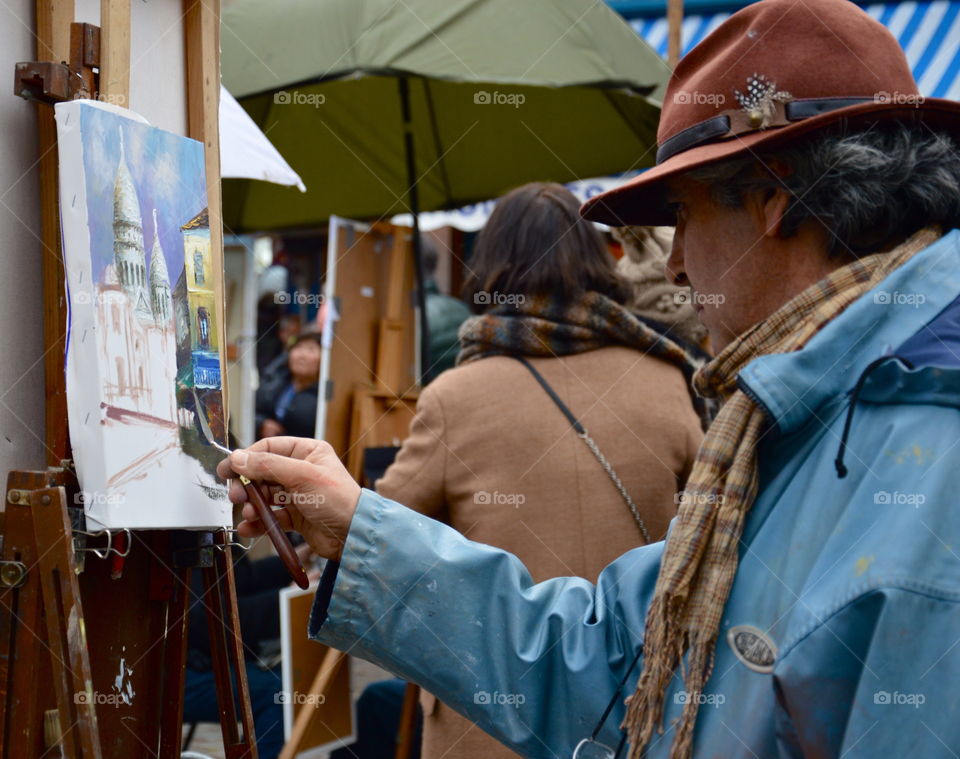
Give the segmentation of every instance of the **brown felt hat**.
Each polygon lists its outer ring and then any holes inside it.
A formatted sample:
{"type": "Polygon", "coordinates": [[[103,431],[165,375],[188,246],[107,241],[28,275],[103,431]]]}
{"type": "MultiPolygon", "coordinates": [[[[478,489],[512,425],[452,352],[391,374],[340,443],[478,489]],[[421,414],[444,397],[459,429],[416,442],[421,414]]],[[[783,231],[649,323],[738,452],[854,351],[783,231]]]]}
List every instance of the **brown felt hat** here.
{"type": "Polygon", "coordinates": [[[921,97],[904,52],[889,31],[849,0],[761,0],[732,15],[680,61],[668,85],[659,122],[656,166],[621,186],[590,199],[580,210],[585,218],[611,225],[670,225],[675,222],[664,203],[664,180],[700,166],[727,158],[741,158],[830,126],[859,126],[883,120],[917,121],[960,133],[960,102],[921,97]]]}

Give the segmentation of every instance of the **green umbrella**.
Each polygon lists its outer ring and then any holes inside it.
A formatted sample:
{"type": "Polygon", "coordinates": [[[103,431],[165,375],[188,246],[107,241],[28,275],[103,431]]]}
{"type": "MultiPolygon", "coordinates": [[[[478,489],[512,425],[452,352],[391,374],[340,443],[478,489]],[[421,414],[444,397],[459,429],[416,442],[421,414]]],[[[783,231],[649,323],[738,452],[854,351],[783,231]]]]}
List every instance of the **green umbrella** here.
{"type": "MultiPolygon", "coordinates": [[[[307,193],[253,180],[226,180],[223,195],[225,225],[237,232],[318,225],[333,215],[358,219],[381,218],[405,211],[417,212],[458,206],[495,197],[512,187],[533,180],[566,181],[651,166],[661,95],[669,72],[665,64],[620,17],[598,0],[283,0],[233,0],[224,5],[221,34],[223,82],[306,183],[307,193]]],[[[418,235],[414,235],[419,291],[423,294],[418,235]]]]}
{"type": "Polygon", "coordinates": [[[663,61],[606,4],[592,0],[283,0],[235,0],[224,5],[221,36],[223,82],[307,184],[307,193],[247,179],[225,182],[226,224],[239,231],[315,225],[333,214],[363,220],[407,211],[408,170],[402,83],[406,82],[420,210],[449,208],[495,197],[512,187],[533,180],[567,181],[650,166],[659,111],[657,99],[669,73],[663,61]]]}

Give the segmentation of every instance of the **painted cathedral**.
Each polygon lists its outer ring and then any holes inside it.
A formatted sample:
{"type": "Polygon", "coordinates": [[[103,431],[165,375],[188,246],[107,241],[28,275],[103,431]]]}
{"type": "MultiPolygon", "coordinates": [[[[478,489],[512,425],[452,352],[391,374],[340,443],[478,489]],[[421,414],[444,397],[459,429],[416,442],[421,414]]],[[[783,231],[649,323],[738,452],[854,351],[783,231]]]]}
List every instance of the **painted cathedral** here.
{"type": "Polygon", "coordinates": [[[144,244],[143,223],[138,193],[125,157],[121,132],[120,155],[113,192],[113,261],[105,269],[96,304],[101,365],[107,370],[102,382],[106,407],[149,423],[172,427],[193,427],[194,392],[215,408],[207,412],[222,418],[221,382],[207,208],[180,228],[185,265],[173,289],[160,239],[157,209],[153,209],[153,242],[148,259],[144,244]]]}
{"type": "Polygon", "coordinates": [[[126,160],[121,132],[119,161],[113,191],[113,261],[106,268],[96,302],[99,348],[106,375],[102,381],[105,403],[109,406],[158,422],[173,424],[177,419],[175,391],[176,359],[171,286],[157,227],[157,211],[153,212],[154,240],[150,253],[149,271],[143,237],[143,226],[138,194],[126,160]]]}

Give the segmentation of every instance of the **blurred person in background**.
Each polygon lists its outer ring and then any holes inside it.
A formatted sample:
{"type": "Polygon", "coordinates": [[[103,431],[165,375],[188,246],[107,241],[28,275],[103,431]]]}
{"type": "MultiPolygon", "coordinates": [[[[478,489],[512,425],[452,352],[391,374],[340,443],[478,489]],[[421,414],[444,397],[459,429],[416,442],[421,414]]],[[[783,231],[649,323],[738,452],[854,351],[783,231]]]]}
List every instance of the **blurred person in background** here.
{"type": "MultiPolygon", "coordinates": [[[[624,305],[631,295],[597,229],[578,215],[579,203],[573,194],[558,184],[533,183],[517,188],[499,200],[474,249],[464,295],[477,314],[461,325],[458,366],[438,377],[421,393],[410,433],[393,464],[376,484],[378,493],[447,522],[473,540],[506,549],[520,557],[536,581],[573,574],[595,582],[603,566],[630,549],[663,538],[701,440],[703,425],[688,383],[698,359],[679,342],[667,337],[668,327],[637,316],[624,305]],[[611,468],[609,473],[550,393],[577,419],[611,468]]],[[[426,759],[517,756],[427,692],[423,692],[424,727],[422,756],[426,759]]]]}
{"type": "Polygon", "coordinates": [[[436,281],[436,271],[439,257],[436,240],[428,235],[421,235],[421,252],[423,261],[426,314],[429,335],[430,367],[422,384],[426,384],[442,372],[454,366],[459,352],[458,330],[460,326],[470,315],[470,310],[462,300],[442,293],[436,281]]]}
{"type": "Polygon", "coordinates": [[[708,343],[706,327],[696,318],[689,287],[678,285],[668,280],[666,274],[666,264],[673,243],[674,231],[673,227],[657,226],[627,226],[623,227],[612,227],[610,231],[614,239],[621,244],[623,255],[617,262],[617,272],[630,284],[631,294],[627,304],[640,316],[654,320],[666,326],[668,335],[694,349],[706,350],[708,343]]]}
{"type": "Polygon", "coordinates": [[[285,376],[288,372],[289,349],[293,344],[301,331],[301,317],[297,314],[285,314],[278,319],[275,332],[280,344],[280,353],[271,361],[259,369],[259,377],[260,385],[270,384],[275,381],[277,376],[285,376]]]}
{"type": "Polygon", "coordinates": [[[256,393],[256,425],[258,439],[280,435],[289,435],[312,438],[314,434],[318,395],[318,383],[322,349],[321,335],[314,333],[305,333],[295,338],[287,356],[286,364],[281,366],[261,384],[256,393]]]}

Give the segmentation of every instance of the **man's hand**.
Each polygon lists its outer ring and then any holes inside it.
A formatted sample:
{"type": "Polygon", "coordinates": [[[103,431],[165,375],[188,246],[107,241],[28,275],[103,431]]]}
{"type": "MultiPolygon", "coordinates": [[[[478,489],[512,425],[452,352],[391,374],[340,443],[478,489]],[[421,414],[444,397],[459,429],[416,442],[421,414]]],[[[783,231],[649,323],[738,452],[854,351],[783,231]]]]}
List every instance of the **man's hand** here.
{"type": "MultiPolygon", "coordinates": [[[[240,474],[269,489],[268,502],[285,507],[274,511],[282,529],[299,531],[318,555],[328,559],[339,560],[360,494],[360,486],[351,478],[330,445],[324,441],[290,437],[272,437],[258,441],[249,448],[236,450],[218,465],[217,472],[222,478],[233,478],[229,492],[230,500],[235,503],[245,503],[247,499],[243,485],[236,479],[240,474]]],[[[264,528],[251,504],[247,503],[242,510],[244,520],[236,529],[241,536],[252,537],[264,534],[264,528]]]]}

